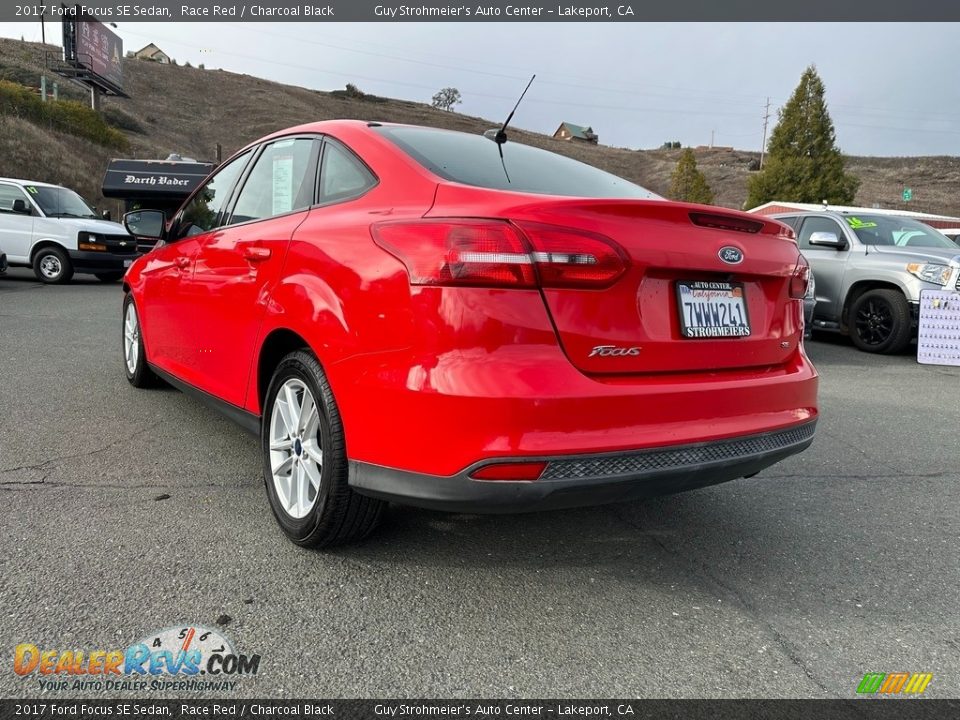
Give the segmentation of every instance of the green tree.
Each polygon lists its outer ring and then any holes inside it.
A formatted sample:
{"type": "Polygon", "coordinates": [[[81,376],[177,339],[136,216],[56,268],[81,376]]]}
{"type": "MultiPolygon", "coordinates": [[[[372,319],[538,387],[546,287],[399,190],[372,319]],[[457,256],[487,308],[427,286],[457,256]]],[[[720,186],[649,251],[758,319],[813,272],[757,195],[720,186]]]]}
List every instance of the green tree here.
{"type": "Polygon", "coordinates": [[[810,66],[804,72],[798,85],[790,99],[780,112],[779,122],[772,132],[764,168],[749,180],[746,207],[751,208],[772,200],[813,203],[852,204],[860,182],[855,176],[845,172],[843,156],[836,144],[835,130],[826,106],[824,85],[814,66],[810,66]]]}
{"type": "Polygon", "coordinates": [[[671,199],[702,204],[712,204],[714,200],[714,195],[703,173],[698,169],[695,157],[692,149],[688,148],[683,150],[671,178],[671,183],[668,195],[671,199]]]}

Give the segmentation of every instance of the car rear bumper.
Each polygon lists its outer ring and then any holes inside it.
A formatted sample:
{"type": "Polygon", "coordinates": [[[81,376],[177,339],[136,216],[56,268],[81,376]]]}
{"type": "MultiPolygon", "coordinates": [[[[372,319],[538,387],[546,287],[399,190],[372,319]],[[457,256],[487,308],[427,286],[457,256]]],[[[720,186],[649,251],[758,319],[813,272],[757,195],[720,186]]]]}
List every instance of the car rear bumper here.
{"type": "Polygon", "coordinates": [[[495,481],[470,479],[470,475],[481,463],[453,476],[445,477],[404,471],[353,461],[349,464],[349,484],[358,493],[404,504],[453,512],[486,513],[510,513],[587,506],[681,492],[753,475],[791,455],[801,452],[812,444],[816,425],[815,420],[780,430],[707,442],[613,453],[518,458],[523,461],[541,460],[548,462],[541,479],[534,481],[495,481]]]}
{"type": "Polygon", "coordinates": [[[76,272],[85,273],[107,273],[118,272],[123,273],[139,255],[134,253],[119,254],[97,251],[76,251],[70,250],[69,254],[71,262],[76,272]]]}

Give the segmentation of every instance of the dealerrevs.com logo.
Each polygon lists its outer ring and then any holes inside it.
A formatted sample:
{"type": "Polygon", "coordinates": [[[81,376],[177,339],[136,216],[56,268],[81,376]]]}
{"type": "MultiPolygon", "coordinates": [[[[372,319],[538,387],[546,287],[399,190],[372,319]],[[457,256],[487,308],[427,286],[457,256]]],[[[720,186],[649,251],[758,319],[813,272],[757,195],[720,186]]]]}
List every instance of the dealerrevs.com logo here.
{"type": "Polygon", "coordinates": [[[50,649],[27,643],[18,644],[14,650],[14,672],[19,676],[36,678],[42,691],[94,690],[99,691],[174,691],[233,690],[241,677],[256,676],[262,657],[258,654],[244,654],[236,652],[231,642],[218,631],[200,626],[181,626],[167,628],[147,635],[139,641],[125,648],[109,649],[50,649]]]}

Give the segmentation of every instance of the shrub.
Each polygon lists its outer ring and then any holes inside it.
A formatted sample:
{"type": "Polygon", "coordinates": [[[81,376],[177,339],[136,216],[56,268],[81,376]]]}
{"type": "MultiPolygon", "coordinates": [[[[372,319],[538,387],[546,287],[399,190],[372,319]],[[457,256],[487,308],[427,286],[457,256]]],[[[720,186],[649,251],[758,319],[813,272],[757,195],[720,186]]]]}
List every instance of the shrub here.
{"type": "Polygon", "coordinates": [[[121,131],[107,124],[100,115],[80,102],[69,100],[49,101],[45,103],[30,90],[16,83],[0,80],[0,115],[10,115],[23,118],[37,125],[43,125],[55,130],[86,139],[103,146],[124,150],[128,149],[129,141],[121,131]]]}

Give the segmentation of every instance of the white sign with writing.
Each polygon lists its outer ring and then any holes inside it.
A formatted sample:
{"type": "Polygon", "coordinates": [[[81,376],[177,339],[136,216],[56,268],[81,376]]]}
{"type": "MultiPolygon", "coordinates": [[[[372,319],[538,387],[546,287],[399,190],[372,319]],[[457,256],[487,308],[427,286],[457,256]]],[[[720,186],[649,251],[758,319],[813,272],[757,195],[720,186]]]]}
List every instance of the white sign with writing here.
{"type": "Polygon", "coordinates": [[[922,290],[920,298],[918,341],[918,362],[924,364],[960,366],[960,292],[933,290],[922,290]]]}

